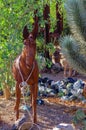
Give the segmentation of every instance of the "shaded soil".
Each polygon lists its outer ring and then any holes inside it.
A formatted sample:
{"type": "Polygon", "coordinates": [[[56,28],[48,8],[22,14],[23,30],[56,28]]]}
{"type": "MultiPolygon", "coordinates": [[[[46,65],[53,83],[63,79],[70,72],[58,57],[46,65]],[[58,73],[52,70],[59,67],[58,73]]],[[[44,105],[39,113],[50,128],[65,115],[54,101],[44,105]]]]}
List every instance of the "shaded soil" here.
{"type": "MultiPolygon", "coordinates": [[[[72,123],[72,120],[73,116],[75,113],[77,109],[81,108],[85,109],[86,108],[86,104],[84,104],[78,101],[70,101],[72,102],[66,101],[61,101],[59,98],[55,97],[50,97],[48,98],[44,98],[44,103],[46,104],[38,106],[37,107],[38,118],[38,122],[40,129],[41,130],[51,130],[60,123],[72,123]]],[[[15,121],[15,114],[13,109],[15,102],[15,98],[13,97],[9,100],[5,100],[5,99],[0,97],[0,113],[1,117],[0,126],[0,130],[11,130],[11,128],[15,121]]],[[[49,78],[54,80],[55,81],[62,79],[63,79],[63,72],[61,72],[57,74],[42,74],[43,77],[48,76],[49,78]]],[[[86,77],[82,75],[78,75],[77,78],[82,78],[80,79],[85,80],[86,78],[86,77]]],[[[76,130],[79,130],[80,126],[76,126],[76,130]]],[[[23,114],[23,113],[21,110],[20,114],[20,118],[23,114]]],[[[22,106],[22,101],[21,104],[22,106]]]]}

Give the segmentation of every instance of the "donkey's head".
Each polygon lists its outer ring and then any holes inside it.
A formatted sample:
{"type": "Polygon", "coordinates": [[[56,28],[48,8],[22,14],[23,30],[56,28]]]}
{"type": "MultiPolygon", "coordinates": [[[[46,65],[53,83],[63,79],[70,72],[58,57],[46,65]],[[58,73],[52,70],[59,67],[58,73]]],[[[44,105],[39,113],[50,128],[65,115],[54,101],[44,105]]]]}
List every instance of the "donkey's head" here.
{"type": "Polygon", "coordinates": [[[26,25],[23,30],[24,46],[24,53],[26,61],[26,64],[27,68],[31,68],[33,64],[35,58],[36,50],[36,39],[38,32],[38,21],[35,21],[34,28],[32,32],[30,34],[29,32],[26,25]]]}

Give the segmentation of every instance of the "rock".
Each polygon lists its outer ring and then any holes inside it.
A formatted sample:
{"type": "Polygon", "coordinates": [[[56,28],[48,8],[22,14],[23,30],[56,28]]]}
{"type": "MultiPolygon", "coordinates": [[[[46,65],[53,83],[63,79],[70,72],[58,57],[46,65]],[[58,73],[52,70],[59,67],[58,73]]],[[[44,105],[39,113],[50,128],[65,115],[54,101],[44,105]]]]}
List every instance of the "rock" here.
{"type": "Polygon", "coordinates": [[[55,63],[57,64],[53,64],[51,70],[51,72],[54,73],[52,74],[57,73],[61,71],[61,67],[59,63],[55,63]]]}
{"type": "Polygon", "coordinates": [[[52,85],[53,83],[54,85],[54,81],[53,80],[49,80],[48,79],[47,84],[48,87],[52,85]]]}
{"type": "Polygon", "coordinates": [[[48,81],[48,77],[44,77],[43,79],[42,77],[42,82],[45,83],[48,81]]]}
{"type": "Polygon", "coordinates": [[[56,125],[58,126],[52,129],[54,130],[75,130],[74,126],[71,124],[62,123],[58,125],[56,125]]]}
{"type": "Polygon", "coordinates": [[[85,83],[82,95],[86,98],[86,85],[85,83]]]}
{"type": "Polygon", "coordinates": [[[44,101],[41,99],[37,99],[37,104],[40,105],[44,105],[44,101]]]}
{"type": "Polygon", "coordinates": [[[24,115],[22,117],[16,121],[15,120],[15,125],[14,123],[11,129],[12,130],[18,130],[21,125],[29,120],[29,116],[27,111],[25,111],[24,115]]]}
{"type": "Polygon", "coordinates": [[[78,90],[80,88],[84,88],[84,84],[82,80],[80,79],[76,81],[73,85],[74,90],[78,90]]]}
{"type": "Polygon", "coordinates": [[[18,130],[40,130],[40,129],[39,125],[35,124],[33,124],[30,122],[26,122],[24,123],[20,126],[18,130]]]}

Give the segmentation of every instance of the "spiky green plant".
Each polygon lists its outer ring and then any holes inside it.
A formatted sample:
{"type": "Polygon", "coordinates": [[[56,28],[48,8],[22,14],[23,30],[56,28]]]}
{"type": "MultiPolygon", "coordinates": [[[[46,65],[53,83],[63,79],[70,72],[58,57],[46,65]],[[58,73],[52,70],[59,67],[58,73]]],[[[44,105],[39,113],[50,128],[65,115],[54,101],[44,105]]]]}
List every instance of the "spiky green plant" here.
{"type": "Polygon", "coordinates": [[[79,130],[86,130],[86,116],[83,110],[82,109],[78,109],[75,114],[73,118],[73,122],[74,124],[78,124],[82,126],[83,127],[79,130]]]}
{"type": "Polygon", "coordinates": [[[86,4],[85,6],[86,0],[67,0],[65,4],[65,6],[67,14],[68,23],[71,31],[71,36],[67,35],[69,36],[65,36],[59,39],[62,50],[62,52],[65,56],[69,62],[72,67],[76,70],[86,75],[86,4]]]}

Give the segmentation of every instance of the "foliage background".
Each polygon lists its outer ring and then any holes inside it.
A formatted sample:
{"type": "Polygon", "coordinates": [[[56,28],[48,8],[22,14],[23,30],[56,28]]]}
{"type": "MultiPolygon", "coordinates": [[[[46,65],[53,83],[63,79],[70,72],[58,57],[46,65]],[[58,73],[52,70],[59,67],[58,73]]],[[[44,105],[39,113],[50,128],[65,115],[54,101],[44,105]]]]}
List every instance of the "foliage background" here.
{"type": "MultiPolygon", "coordinates": [[[[12,87],[14,84],[14,82],[12,74],[12,64],[17,55],[19,55],[22,49],[23,44],[22,39],[22,33],[23,27],[27,24],[30,31],[32,30],[33,18],[33,13],[35,9],[38,9],[38,14],[37,14],[39,17],[39,21],[40,27],[44,27],[45,20],[44,22],[43,17],[43,7],[44,7],[46,3],[50,5],[50,10],[51,28],[52,33],[55,27],[56,21],[55,12],[56,14],[55,5],[57,1],[57,0],[37,0],[39,1],[31,0],[0,0],[0,87],[3,87],[3,83],[5,82],[10,86],[12,87]]],[[[64,18],[64,32],[66,32],[65,30],[67,30],[66,14],[64,8],[64,1],[66,0],[58,0],[59,3],[60,3],[59,10],[60,10],[62,14],[62,10],[63,12],[64,18]]],[[[42,51],[44,51],[41,49],[44,44],[44,40],[43,36],[38,36],[37,41],[37,46],[41,52],[42,51]]]]}

